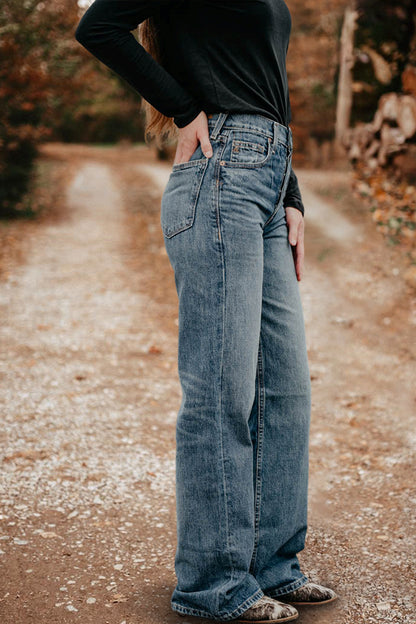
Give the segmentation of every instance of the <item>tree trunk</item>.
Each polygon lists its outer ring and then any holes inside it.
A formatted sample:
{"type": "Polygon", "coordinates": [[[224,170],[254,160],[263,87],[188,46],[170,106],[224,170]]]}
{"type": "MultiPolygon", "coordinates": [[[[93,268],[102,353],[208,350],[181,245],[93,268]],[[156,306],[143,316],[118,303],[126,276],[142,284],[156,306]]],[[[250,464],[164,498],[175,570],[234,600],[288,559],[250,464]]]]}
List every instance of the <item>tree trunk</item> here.
{"type": "Polygon", "coordinates": [[[353,2],[345,11],[341,38],[340,61],[340,68],[338,86],[337,109],[336,113],[335,134],[335,144],[341,148],[343,137],[350,124],[350,120],[352,104],[352,69],[354,65],[354,36],[358,14],[355,9],[355,5],[353,2]]]}

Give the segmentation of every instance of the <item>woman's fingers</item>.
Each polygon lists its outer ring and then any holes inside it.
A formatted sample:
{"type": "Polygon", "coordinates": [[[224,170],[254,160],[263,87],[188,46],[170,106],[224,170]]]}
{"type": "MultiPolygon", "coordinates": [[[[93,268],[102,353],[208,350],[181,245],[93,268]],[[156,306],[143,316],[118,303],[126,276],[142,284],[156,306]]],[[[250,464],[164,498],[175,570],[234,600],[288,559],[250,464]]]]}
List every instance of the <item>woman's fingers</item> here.
{"type": "Polygon", "coordinates": [[[296,248],[296,270],[298,281],[300,281],[303,275],[304,257],[304,231],[303,220],[299,226],[298,232],[298,236],[296,248]]]}
{"type": "Polygon", "coordinates": [[[289,242],[291,245],[295,264],[295,268],[298,281],[300,281],[303,275],[304,253],[304,219],[302,213],[297,209],[293,207],[286,207],[286,220],[288,227],[288,234],[289,242]]]}
{"type": "Polygon", "coordinates": [[[174,162],[174,164],[184,162],[188,162],[200,142],[203,154],[207,157],[211,157],[213,153],[209,137],[208,122],[207,117],[204,111],[201,111],[197,117],[191,122],[179,130],[179,137],[174,162]]]}
{"type": "Polygon", "coordinates": [[[198,144],[197,136],[195,130],[193,135],[188,134],[179,134],[179,138],[178,141],[175,155],[174,164],[178,163],[187,162],[192,154],[195,150],[198,144]]]}
{"type": "Polygon", "coordinates": [[[213,153],[212,147],[210,142],[208,124],[208,119],[206,114],[203,110],[194,121],[195,122],[195,126],[197,141],[200,141],[202,151],[206,157],[211,157],[213,153]]]}
{"type": "Polygon", "coordinates": [[[206,131],[200,140],[201,146],[201,148],[203,152],[206,157],[211,157],[213,153],[211,144],[209,138],[208,131],[206,128],[206,131]]]}

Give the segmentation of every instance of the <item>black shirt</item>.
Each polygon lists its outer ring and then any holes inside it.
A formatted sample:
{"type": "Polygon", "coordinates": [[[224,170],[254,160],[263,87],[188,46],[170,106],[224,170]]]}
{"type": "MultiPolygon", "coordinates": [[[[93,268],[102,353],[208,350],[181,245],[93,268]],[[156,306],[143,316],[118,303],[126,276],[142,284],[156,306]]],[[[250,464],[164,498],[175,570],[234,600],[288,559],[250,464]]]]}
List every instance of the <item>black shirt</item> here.
{"type": "MultiPolygon", "coordinates": [[[[286,68],[286,58],[291,28],[291,15],[284,0],[95,0],[85,13],[77,27],[74,37],[90,52],[124,79],[152,105],[164,115],[171,117],[180,129],[189,123],[203,110],[208,114],[221,111],[258,113],[287,126],[291,120],[291,115],[286,68]],[[140,45],[131,32],[143,21],[153,16],[158,31],[161,59],[159,63],[140,45]]],[[[304,209],[296,175],[292,169],[283,205],[296,207],[303,213],[304,209]]]]}

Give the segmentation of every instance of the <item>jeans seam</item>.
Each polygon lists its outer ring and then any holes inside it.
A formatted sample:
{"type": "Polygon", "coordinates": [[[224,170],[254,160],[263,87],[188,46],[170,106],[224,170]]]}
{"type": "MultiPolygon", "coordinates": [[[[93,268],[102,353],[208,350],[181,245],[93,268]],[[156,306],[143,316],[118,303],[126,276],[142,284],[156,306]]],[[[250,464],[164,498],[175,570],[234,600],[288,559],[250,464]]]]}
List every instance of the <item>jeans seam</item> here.
{"type": "Polygon", "coordinates": [[[220,446],[222,470],[223,488],[225,519],[226,541],[231,572],[230,580],[234,579],[234,568],[230,545],[230,536],[228,510],[228,504],[226,474],[224,456],[223,425],[223,404],[222,400],[223,396],[224,353],[225,333],[226,299],[226,272],[224,247],[221,233],[219,175],[219,163],[220,157],[215,164],[216,182],[216,209],[218,232],[218,241],[222,267],[222,295],[223,299],[222,304],[221,350],[220,363],[219,423],[220,427],[220,446]]]}
{"type": "MultiPolygon", "coordinates": [[[[225,266],[224,256],[224,252],[222,244],[221,222],[220,215],[220,189],[221,185],[220,180],[220,173],[221,171],[219,162],[222,160],[222,156],[226,146],[226,142],[224,142],[218,155],[217,159],[215,163],[214,174],[215,185],[214,186],[214,200],[216,216],[217,230],[217,235],[220,246],[221,259],[223,263],[223,267],[225,266]]],[[[223,268],[223,279],[224,275],[225,268],[223,268]]]]}
{"type": "Polygon", "coordinates": [[[257,441],[256,466],[255,508],[254,545],[250,568],[251,572],[253,573],[258,548],[259,538],[260,513],[261,507],[261,475],[262,453],[262,449],[264,426],[265,393],[264,380],[263,355],[261,335],[260,333],[258,357],[258,399],[257,422],[257,441]]]}

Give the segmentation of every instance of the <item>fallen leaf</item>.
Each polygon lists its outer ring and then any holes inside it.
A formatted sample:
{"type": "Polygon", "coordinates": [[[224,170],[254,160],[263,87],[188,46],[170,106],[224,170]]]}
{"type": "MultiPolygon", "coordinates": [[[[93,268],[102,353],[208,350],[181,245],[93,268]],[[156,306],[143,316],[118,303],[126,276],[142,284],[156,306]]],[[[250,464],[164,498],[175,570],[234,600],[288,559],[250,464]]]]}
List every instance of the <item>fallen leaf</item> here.
{"type": "Polygon", "coordinates": [[[162,353],[162,349],[154,345],[151,345],[148,350],[148,353],[151,354],[158,354],[162,353]]]}
{"type": "Polygon", "coordinates": [[[120,594],[114,594],[111,600],[112,603],[116,603],[125,602],[129,599],[128,598],[122,594],[118,593],[120,594]]]}

